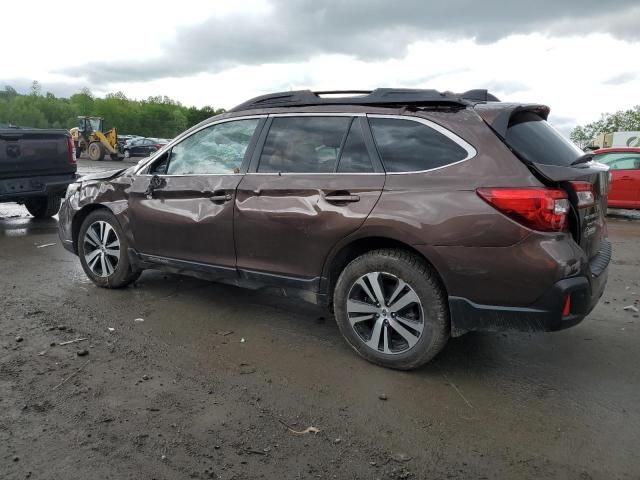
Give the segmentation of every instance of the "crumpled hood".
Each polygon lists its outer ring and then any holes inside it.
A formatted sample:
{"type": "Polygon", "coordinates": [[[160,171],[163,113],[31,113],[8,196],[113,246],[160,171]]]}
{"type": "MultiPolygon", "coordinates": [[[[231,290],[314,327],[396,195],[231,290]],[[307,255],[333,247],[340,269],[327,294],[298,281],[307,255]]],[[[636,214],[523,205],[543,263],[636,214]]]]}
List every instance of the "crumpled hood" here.
{"type": "Polygon", "coordinates": [[[86,175],[81,177],[77,179],[77,182],[82,182],[100,180],[108,180],[113,178],[117,176],[128,169],[118,169],[105,171],[86,175]]]}

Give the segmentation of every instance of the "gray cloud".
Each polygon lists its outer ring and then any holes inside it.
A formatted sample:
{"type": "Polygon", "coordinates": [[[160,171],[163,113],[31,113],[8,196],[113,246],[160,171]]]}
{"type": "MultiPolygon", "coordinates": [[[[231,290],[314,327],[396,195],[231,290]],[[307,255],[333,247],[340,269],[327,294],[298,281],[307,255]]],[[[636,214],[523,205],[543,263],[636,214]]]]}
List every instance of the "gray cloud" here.
{"type": "Polygon", "coordinates": [[[161,57],[137,62],[106,63],[94,62],[65,69],[61,73],[85,78],[94,85],[124,81],[130,82],[169,77],[183,77],[202,72],[217,72],[239,65],[252,65],[303,61],[320,54],[347,54],[363,60],[378,60],[405,56],[407,44],[420,39],[473,38],[482,43],[489,43],[514,33],[546,32],[560,35],[576,33],[575,25],[589,26],[587,32],[604,31],[619,37],[640,39],[640,31],[637,27],[640,17],[637,0],[618,0],[607,2],[605,14],[601,0],[542,0],[526,2],[507,0],[478,1],[474,0],[450,0],[443,2],[416,0],[393,1],[383,0],[330,0],[319,2],[315,0],[272,0],[273,10],[267,14],[238,13],[224,18],[212,17],[197,25],[179,29],[174,40],[165,45],[165,51],[161,57]]]}
{"type": "Polygon", "coordinates": [[[571,117],[555,115],[552,112],[549,118],[549,123],[555,127],[558,131],[568,138],[570,133],[578,124],[577,119],[571,117]]]}
{"type": "Polygon", "coordinates": [[[529,89],[529,86],[523,82],[517,81],[510,81],[494,80],[483,86],[499,97],[501,94],[510,95],[516,93],[525,91],[529,89]]]}
{"type": "Polygon", "coordinates": [[[633,72],[625,72],[611,77],[604,82],[603,83],[607,85],[619,85],[630,82],[638,78],[638,74],[633,72]]]}

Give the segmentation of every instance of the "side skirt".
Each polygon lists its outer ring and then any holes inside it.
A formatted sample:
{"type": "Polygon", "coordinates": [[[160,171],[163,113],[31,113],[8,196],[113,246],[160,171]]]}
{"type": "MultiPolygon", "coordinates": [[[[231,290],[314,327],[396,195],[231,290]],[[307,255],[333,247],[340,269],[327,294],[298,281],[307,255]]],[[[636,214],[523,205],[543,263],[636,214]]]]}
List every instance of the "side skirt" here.
{"type": "Polygon", "coordinates": [[[319,292],[321,281],[320,277],[308,279],[255,271],[202,263],[139,253],[133,249],[129,249],[128,254],[132,267],[137,270],[152,269],[177,274],[190,276],[202,279],[236,286],[253,290],[260,290],[271,294],[299,299],[311,303],[319,305],[327,305],[329,295],[319,292]]]}

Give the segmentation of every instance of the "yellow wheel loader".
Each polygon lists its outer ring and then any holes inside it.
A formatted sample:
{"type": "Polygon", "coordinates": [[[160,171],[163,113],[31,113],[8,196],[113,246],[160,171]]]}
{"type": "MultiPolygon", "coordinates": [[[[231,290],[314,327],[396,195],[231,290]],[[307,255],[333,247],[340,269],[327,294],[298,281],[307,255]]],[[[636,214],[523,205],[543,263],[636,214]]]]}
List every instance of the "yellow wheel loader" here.
{"type": "Polygon", "coordinates": [[[103,127],[104,119],[100,117],[90,117],[80,116],[78,119],[78,127],[71,128],[70,132],[73,139],[76,151],[76,158],[79,158],[83,151],[87,151],[89,158],[94,161],[101,161],[108,153],[112,160],[119,160],[117,134],[116,127],[103,133],[103,127]]]}

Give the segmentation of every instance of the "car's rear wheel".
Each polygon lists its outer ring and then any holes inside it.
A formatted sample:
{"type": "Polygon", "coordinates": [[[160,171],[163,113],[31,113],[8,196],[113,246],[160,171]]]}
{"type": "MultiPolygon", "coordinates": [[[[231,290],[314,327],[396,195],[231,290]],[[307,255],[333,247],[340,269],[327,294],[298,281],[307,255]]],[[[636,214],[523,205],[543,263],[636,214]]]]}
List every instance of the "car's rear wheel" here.
{"type": "Polygon", "coordinates": [[[58,196],[44,196],[40,197],[34,197],[30,198],[25,201],[25,206],[32,216],[38,219],[51,217],[57,214],[61,205],[61,198],[58,196]]]}
{"type": "Polygon", "coordinates": [[[128,246],[126,238],[120,224],[111,212],[102,209],[90,213],[82,224],[79,232],[77,249],[83,269],[89,278],[98,286],[108,288],[118,288],[123,287],[136,280],[140,276],[140,271],[133,270],[128,257],[128,246]]]}
{"type": "Polygon", "coordinates": [[[355,259],[345,267],[336,284],[334,295],[334,310],[339,329],[349,344],[364,358],[374,363],[390,368],[406,370],[415,368],[427,362],[440,352],[449,338],[450,323],[445,293],[436,273],[424,260],[408,252],[394,249],[386,249],[369,252],[355,259]]]}

